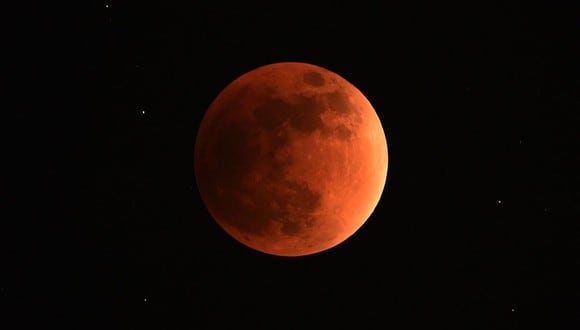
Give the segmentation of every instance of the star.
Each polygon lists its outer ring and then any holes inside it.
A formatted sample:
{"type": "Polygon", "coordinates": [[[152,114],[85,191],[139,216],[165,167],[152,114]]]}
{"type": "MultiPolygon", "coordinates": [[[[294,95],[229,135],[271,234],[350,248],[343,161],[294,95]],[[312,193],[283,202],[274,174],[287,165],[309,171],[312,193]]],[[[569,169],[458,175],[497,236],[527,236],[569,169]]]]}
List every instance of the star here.
{"type": "Polygon", "coordinates": [[[144,302],[147,302],[147,298],[144,298],[144,302]]]}
{"type": "Polygon", "coordinates": [[[513,312],[515,312],[515,309],[513,308],[510,310],[513,312]]]}
{"type": "Polygon", "coordinates": [[[502,201],[500,200],[498,200],[498,204],[502,204],[502,201]]]}
{"type": "Polygon", "coordinates": [[[145,114],[145,110],[142,110],[141,113],[144,114],[145,114]]]}
{"type": "Polygon", "coordinates": [[[109,5],[107,4],[106,3],[105,8],[109,8],[109,5]]]}

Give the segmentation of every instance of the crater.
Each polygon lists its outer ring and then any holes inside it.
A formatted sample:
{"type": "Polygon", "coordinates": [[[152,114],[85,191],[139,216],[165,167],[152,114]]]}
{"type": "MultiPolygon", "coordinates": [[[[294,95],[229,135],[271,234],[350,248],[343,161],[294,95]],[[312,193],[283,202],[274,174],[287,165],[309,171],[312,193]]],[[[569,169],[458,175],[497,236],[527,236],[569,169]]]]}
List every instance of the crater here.
{"type": "Polygon", "coordinates": [[[345,126],[344,124],[339,124],[335,129],[335,133],[337,137],[343,140],[349,139],[352,135],[352,131],[345,126]]]}
{"type": "Polygon", "coordinates": [[[324,79],[319,73],[312,71],[313,72],[308,72],[303,75],[303,81],[307,84],[317,87],[323,86],[325,84],[325,80],[324,79]]]}
{"type": "Polygon", "coordinates": [[[328,105],[331,112],[332,111],[344,115],[348,114],[353,111],[354,105],[350,101],[347,94],[343,92],[337,91],[336,92],[330,93],[325,96],[328,105]]]}

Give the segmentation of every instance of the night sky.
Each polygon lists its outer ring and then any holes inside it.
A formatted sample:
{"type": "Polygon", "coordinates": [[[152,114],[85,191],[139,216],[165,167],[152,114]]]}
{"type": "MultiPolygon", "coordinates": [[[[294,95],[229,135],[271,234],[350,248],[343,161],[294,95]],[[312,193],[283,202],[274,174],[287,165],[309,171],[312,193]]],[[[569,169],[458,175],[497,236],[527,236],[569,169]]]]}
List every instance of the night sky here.
{"type": "Polygon", "coordinates": [[[276,2],[258,5],[189,1],[92,1],[82,16],[84,28],[76,39],[80,95],[74,116],[60,115],[56,104],[49,115],[63,130],[48,130],[43,123],[30,124],[39,134],[18,140],[39,153],[25,158],[26,181],[14,180],[16,189],[4,196],[19,210],[13,225],[2,231],[5,274],[0,277],[0,307],[16,318],[12,329],[26,328],[29,322],[39,322],[43,329],[73,326],[77,329],[337,329],[580,329],[580,69],[580,22],[573,8],[485,2],[456,5],[408,3],[369,6],[350,2],[321,2],[315,6],[276,2]],[[308,62],[336,72],[360,89],[373,105],[383,124],[390,152],[386,186],[378,206],[365,225],[346,242],[319,254],[298,258],[275,257],[249,249],[228,236],[209,215],[200,198],[195,182],[193,152],[197,129],[210,103],[231,80],[256,67],[280,61],[308,62]],[[32,193],[37,203],[17,198],[32,193]],[[43,148],[50,143],[67,147],[43,148]]]}

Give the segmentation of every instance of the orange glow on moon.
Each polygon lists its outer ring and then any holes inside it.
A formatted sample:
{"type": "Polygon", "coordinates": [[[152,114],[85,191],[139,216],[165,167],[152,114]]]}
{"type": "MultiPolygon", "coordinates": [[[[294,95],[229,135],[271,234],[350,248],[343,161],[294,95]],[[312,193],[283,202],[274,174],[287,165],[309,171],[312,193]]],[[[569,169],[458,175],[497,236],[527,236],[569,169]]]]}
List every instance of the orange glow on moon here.
{"type": "Polygon", "coordinates": [[[283,256],[303,256],[323,251],[342,243],[362,226],[376,207],[385,185],[388,159],[386,138],[378,116],[370,103],[358,89],[337,74],[315,65],[293,62],[284,62],[263,66],[241,76],[228,85],[211,104],[200,125],[195,146],[195,173],[201,197],[211,215],[226,232],[238,241],[251,248],[269,254],[283,256]]]}

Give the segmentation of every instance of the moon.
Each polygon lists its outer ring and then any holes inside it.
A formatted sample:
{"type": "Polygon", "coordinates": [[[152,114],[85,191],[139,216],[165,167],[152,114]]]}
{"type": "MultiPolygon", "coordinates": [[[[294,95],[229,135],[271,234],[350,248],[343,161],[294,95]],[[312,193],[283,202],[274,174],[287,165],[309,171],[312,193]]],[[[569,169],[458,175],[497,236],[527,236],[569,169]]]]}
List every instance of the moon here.
{"type": "Polygon", "coordinates": [[[226,233],[246,246],[271,255],[293,257],[309,255],[330,249],[348,239],[366,222],[378,204],[386,182],[388,157],[386,137],[380,120],[370,102],[356,87],[334,72],[313,64],[294,62],[282,62],[263,66],[247,72],[229,84],[213,101],[204,115],[196,137],[194,157],[195,175],[201,198],[211,215],[226,233]]]}

